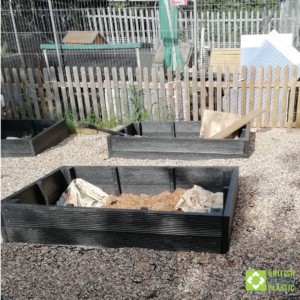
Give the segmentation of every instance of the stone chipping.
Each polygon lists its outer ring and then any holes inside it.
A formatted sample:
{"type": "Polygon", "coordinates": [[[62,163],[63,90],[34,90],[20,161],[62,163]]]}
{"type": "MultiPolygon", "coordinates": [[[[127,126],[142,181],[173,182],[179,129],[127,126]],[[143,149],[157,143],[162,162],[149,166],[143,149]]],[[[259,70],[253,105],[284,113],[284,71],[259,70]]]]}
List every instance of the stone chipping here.
{"type": "Polygon", "coordinates": [[[57,146],[49,149],[35,157],[17,158],[1,158],[1,199],[9,195],[59,167],[66,165],[105,165],[206,166],[239,166],[239,183],[240,187],[233,227],[233,233],[229,252],[225,254],[202,253],[183,251],[175,252],[133,248],[113,248],[82,246],[44,245],[1,242],[1,293],[4,299],[48,299],[157,299],[215,299],[300,299],[300,286],[297,280],[295,293],[273,292],[246,292],[245,287],[245,271],[249,269],[267,270],[288,269],[295,270],[299,281],[300,264],[300,129],[295,129],[290,135],[283,129],[262,129],[251,134],[250,157],[237,159],[217,159],[192,161],[176,160],[149,160],[108,158],[105,134],[99,133],[95,135],[72,135],[57,146]]]}

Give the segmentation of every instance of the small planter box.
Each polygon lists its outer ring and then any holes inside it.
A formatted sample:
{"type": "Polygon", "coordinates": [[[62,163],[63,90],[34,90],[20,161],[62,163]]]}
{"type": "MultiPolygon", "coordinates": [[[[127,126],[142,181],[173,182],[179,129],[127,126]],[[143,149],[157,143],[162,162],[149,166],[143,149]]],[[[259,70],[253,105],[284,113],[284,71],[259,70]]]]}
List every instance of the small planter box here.
{"type": "Polygon", "coordinates": [[[68,129],[65,121],[47,120],[1,120],[1,153],[2,157],[11,156],[33,156],[38,154],[51,147],[56,145],[68,137],[68,129]],[[16,137],[20,139],[7,139],[7,137],[16,137]]]}
{"type": "Polygon", "coordinates": [[[232,226],[238,193],[238,167],[88,167],[64,167],[53,172],[3,200],[1,206],[2,237],[5,241],[14,242],[95,245],[101,245],[111,247],[135,247],[170,250],[187,250],[226,253],[229,248],[232,226]],[[224,208],[215,210],[209,213],[193,213],[141,210],[106,208],[84,208],[55,206],[56,202],[73,178],[81,178],[101,188],[109,194],[131,193],[136,194],[158,194],[164,191],[172,191],[176,188],[190,189],[195,183],[210,191],[224,193],[224,208]]]}
{"type": "Polygon", "coordinates": [[[121,129],[120,132],[126,133],[132,135],[138,135],[141,137],[124,137],[115,135],[107,136],[109,157],[139,158],[146,159],[158,159],[162,158],[173,159],[183,159],[222,158],[249,157],[250,123],[240,129],[237,139],[203,139],[199,137],[201,122],[194,121],[190,122],[149,122],[133,123],[121,129]]]}

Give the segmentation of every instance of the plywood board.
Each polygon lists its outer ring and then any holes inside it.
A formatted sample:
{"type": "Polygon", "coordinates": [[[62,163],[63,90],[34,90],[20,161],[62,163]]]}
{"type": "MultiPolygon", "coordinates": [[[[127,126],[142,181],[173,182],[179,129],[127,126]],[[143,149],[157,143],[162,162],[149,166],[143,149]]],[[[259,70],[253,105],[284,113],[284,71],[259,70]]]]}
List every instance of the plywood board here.
{"type": "Polygon", "coordinates": [[[209,138],[224,129],[231,125],[233,123],[241,118],[241,116],[231,113],[221,112],[209,110],[204,110],[203,119],[200,131],[200,137],[203,138],[209,138]]]}
{"type": "Polygon", "coordinates": [[[64,38],[63,39],[63,43],[66,44],[104,44],[106,43],[104,38],[96,31],[68,31],[64,38]]]}

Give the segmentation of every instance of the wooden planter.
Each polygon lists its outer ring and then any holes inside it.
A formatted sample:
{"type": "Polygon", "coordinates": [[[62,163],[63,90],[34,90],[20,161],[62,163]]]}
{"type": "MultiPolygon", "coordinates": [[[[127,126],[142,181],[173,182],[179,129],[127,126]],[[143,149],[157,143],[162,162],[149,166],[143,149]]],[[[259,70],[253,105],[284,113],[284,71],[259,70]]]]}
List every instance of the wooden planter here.
{"type": "Polygon", "coordinates": [[[1,154],[3,157],[8,156],[33,156],[38,154],[49,148],[58,144],[68,136],[68,129],[65,121],[47,120],[1,120],[1,154]],[[16,137],[20,139],[5,139],[8,137],[16,137]]]}
{"type": "Polygon", "coordinates": [[[58,169],[3,200],[1,206],[2,235],[4,240],[10,242],[16,242],[93,245],[101,245],[111,247],[137,247],[170,250],[187,250],[226,253],[229,248],[232,226],[238,193],[238,167],[94,167],[82,166],[80,167],[65,167],[58,169]],[[106,192],[110,194],[130,193],[137,194],[158,194],[164,191],[172,191],[176,188],[182,188],[187,189],[196,184],[213,192],[224,192],[224,209],[216,209],[209,213],[193,213],[141,210],[136,210],[109,208],[93,208],[63,207],[54,205],[73,178],[81,178],[101,188],[106,192]]]}
{"type": "Polygon", "coordinates": [[[121,129],[120,132],[124,132],[133,135],[138,135],[141,137],[124,137],[115,135],[107,136],[109,157],[139,158],[148,159],[158,159],[162,158],[171,159],[190,159],[213,158],[224,158],[245,157],[249,157],[250,123],[240,129],[237,139],[203,139],[199,137],[201,122],[191,121],[193,122],[149,122],[133,123],[121,129]]]}

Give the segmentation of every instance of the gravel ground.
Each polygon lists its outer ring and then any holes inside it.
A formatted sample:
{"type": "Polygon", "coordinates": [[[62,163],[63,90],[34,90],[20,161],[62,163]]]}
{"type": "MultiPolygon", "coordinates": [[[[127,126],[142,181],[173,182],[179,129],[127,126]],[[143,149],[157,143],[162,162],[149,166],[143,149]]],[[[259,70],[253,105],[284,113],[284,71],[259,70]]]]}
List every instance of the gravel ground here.
{"type": "Polygon", "coordinates": [[[292,135],[281,129],[260,130],[251,134],[251,156],[247,159],[222,159],[191,161],[167,160],[108,159],[105,135],[73,135],[60,144],[35,157],[27,158],[1,158],[2,169],[1,174],[2,180],[1,199],[62,165],[145,165],[212,166],[217,165],[240,166],[240,189],[230,250],[226,255],[205,253],[156,251],[134,248],[124,248],[116,249],[100,247],[49,246],[32,244],[2,243],[1,249],[2,265],[2,274],[1,278],[3,299],[167,299],[300,299],[300,287],[298,282],[294,293],[274,292],[245,292],[245,271],[249,269],[269,270],[278,269],[293,269],[299,279],[300,269],[300,130],[293,130],[292,135]]]}

